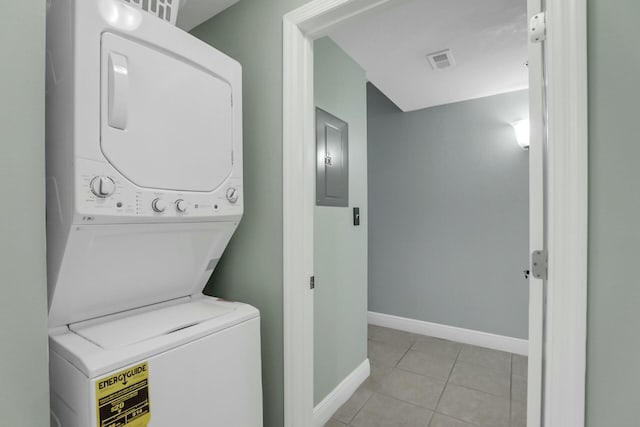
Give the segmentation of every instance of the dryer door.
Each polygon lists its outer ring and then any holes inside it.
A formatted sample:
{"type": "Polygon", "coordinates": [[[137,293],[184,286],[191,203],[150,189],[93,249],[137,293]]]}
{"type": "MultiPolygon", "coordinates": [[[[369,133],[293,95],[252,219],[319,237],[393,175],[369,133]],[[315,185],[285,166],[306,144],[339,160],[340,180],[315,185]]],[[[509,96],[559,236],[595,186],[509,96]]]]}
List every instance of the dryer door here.
{"type": "Polygon", "coordinates": [[[210,192],[222,185],[231,173],[233,157],[232,149],[232,89],[227,81],[175,54],[109,33],[102,35],[101,76],[101,146],[104,156],[122,175],[136,185],[146,188],[185,191],[210,192]]]}

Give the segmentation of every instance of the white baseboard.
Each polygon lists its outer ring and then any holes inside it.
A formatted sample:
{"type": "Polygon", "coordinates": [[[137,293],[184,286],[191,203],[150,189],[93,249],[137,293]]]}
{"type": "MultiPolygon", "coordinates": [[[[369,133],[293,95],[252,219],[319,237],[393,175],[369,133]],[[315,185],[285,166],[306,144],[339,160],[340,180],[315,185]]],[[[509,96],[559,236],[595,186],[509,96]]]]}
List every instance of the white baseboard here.
{"type": "Polygon", "coordinates": [[[353,394],[358,388],[370,375],[370,364],[368,359],[366,359],[352,372],[314,408],[313,415],[313,423],[314,427],[323,427],[330,419],[333,415],[353,394]]]}
{"type": "Polygon", "coordinates": [[[528,340],[515,338],[445,325],[374,312],[368,312],[368,323],[374,325],[391,328],[414,333],[493,349],[523,355],[528,355],[528,340]]]}

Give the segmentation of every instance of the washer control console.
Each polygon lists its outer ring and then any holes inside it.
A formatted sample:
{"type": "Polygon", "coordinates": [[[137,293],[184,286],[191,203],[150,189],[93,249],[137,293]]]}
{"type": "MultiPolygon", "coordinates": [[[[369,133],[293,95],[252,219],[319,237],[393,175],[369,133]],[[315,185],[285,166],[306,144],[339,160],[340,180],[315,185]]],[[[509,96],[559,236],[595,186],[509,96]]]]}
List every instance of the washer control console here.
{"type": "Polygon", "coordinates": [[[238,190],[234,187],[229,187],[226,192],[226,197],[227,199],[230,203],[235,204],[238,200],[238,190]]]}
{"type": "Polygon", "coordinates": [[[205,218],[241,215],[243,209],[242,178],[232,176],[221,186],[210,192],[195,192],[142,188],[136,186],[124,178],[108,164],[80,158],[77,163],[77,194],[83,195],[77,202],[77,212],[82,220],[97,223],[137,218],[141,220],[155,218],[166,220],[181,218],[205,218]]]}
{"type": "Polygon", "coordinates": [[[155,198],[152,202],[152,208],[154,212],[159,213],[165,212],[165,211],[167,207],[167,203],[163,200],[159,198],[155,198]]]}
{"type": "Polygon", "coordinates": [[[189,203],[182,199],[178,199],[175,203],[175,205],[177,212],[182,213],[187,213],[189,210],[189,203]]]}
{"type": "Polygon", "coordinates": [[[113,179],[107,176],[96,176],[91,180],[90,185],[91,192],[98,198],[106,198],[112,195],[115,191],[116,187],[115,183],[113,179]]]}

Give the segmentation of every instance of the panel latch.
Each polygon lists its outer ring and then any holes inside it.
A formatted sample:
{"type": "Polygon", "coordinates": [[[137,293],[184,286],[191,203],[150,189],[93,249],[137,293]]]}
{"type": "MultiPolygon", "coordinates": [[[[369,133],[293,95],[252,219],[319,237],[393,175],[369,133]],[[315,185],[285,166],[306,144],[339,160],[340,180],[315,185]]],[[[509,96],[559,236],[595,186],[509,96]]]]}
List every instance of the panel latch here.
{"type": "Polygon", "coordinates": [[[310,279],[310,285],[309,283],[310,289],[314,290],[313,289],[315,288],[315,276],[311,276],[310,279]]]}

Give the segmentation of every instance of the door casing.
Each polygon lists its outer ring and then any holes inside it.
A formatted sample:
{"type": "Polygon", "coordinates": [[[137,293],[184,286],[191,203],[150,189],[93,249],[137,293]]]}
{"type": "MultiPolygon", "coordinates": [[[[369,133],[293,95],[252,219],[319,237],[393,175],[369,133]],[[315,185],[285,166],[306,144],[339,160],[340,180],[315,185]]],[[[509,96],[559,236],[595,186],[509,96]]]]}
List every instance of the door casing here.
{"type": "MultiPolygon", "coordinates": [[[[584,427],[586,351],[588,166],[587,147],[587,61],[586,0],[546,0],[547,37],[542,48],[530,48],[533,64],[540,76],[530,86],[542,106],[546,103],[546,127],[541,120],[532,122],[532,145],[530,161],[535,173],[530,176],[539,183],[546,179],[546,195],[541,185],[531,187],[532,234],[532,248],[544,243],[540,228],[546,211],[546,244],[549,255],[549,275],[546,284],[546,317],[544,330],[535,326],[530,332],[528,427],[584,427]],[[546,175],[542,174],[543,157],[546,162],[546,175]]],[[[375,10],[403,0],[315,0],[283,16],[283,263],[285,427],[313,426],[313,292],[308,285],[313,273],[313,222],[315,159],[315,125],[313,83],[313,40],[325,35],[330,28],[357,15],[375,10]]],[[[543,297],[541,280],[531,279],[530,322],[542,322],[543,297]]],[[[541,0],[528,0],[529,16],[542,10],[541,0]]]]}

